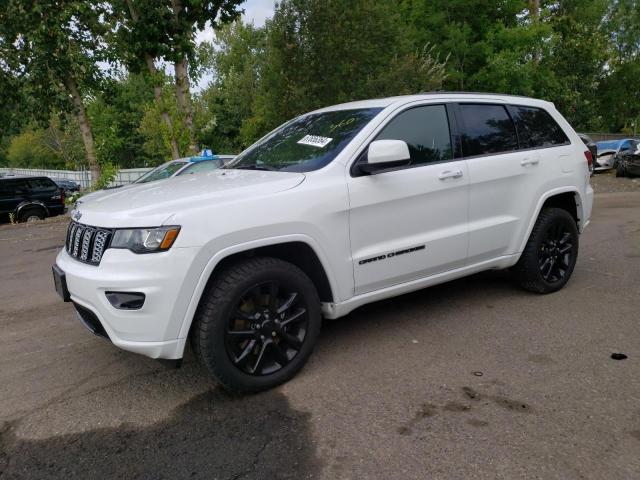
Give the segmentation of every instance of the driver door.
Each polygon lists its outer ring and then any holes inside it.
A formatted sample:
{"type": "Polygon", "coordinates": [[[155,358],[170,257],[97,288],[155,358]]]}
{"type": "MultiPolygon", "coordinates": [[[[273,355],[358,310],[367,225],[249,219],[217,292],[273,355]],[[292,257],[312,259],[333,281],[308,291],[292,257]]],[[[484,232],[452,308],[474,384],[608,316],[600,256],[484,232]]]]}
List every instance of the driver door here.
{"type": "MultiPolygon", "coordinates": [[[[348,180],[350,203],[350,235],[356,295],[422,278],[464,266],[466,262],[468,243],[468,193],[469,179],[466,161],[455,157],[446,105],[423,105],[404,110],[391,119],[376,136],[375,140],[388,139],[403,140],[408,144],[411,158],[408,165],[368,175],[359,172],[356,163],[348,180]]],[[[366,151],[357,162],[366,161],[366,151]]]]}

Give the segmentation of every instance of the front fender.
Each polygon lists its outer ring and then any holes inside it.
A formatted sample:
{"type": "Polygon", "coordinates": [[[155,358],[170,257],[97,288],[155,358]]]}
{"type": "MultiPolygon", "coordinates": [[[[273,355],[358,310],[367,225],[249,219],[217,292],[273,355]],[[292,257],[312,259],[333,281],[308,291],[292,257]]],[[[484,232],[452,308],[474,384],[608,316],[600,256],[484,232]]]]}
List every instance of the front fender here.
{"type": "MultiPolygon", "coordinates": [[[[223,260],[231,255],[251,250],[256,248],[285,243],[296,242],[301,242],[307,244],[315,253],[325,271],[331,289],[334,293],[338,291],[335,276],[328,261],[327,257],[318,243],[310,236],[303,234],[291,234],[281,236],[260,238],[247,242],[228,246],[219,250],[209,258],[200,274],[192,294],[180,328],[178,338],[182,339],[187,337],[197,308],[202,295],[212,273],[217,265],[223,260]]],[[[200,268],[201,262],[195,262],[194,268],[200,268]]]]}

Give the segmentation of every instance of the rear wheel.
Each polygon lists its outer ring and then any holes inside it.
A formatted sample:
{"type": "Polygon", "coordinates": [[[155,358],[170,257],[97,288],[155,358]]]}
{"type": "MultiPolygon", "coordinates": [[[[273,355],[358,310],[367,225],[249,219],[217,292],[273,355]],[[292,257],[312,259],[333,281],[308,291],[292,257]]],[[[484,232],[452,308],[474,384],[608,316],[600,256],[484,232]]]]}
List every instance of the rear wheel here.
{"type": "Polygon", "coordinates": [[[42,208],[27,208],[20,212],[19,217],[18,216],[20,222],[32,222],[44,219],[46,215],[42,208]]]}
{"type": "Polygon", "coordinates": [[[237,392],[254,392],[271,388],[290,379],[303,367],[311,353],[319,333],[321,324],[320,301],[314,285],[304,272],[290,263],[275,258],[260,257],[241,261],[219,274],[204,296],[195,318],[191,334],[191,341],[195,354],[203,365],[229,390],[237,392]]]}
{"type": "Polygon", "coordinates": [[[574,269],[577,258],[579,237],[576,223],[573,217],[565,210],[557,208],[545,208],[541,212],[532,231],[526,246],[519,260],[512,270],[518,284],[524,289],[538,293],[550,293],[561,289],[568,281],[574,269]]]}

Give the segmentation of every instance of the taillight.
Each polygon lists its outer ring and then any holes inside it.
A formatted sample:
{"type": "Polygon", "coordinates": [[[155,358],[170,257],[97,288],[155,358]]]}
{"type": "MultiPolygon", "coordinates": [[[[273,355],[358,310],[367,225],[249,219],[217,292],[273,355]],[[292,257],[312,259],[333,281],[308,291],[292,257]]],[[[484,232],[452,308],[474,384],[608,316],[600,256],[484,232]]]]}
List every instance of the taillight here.
{"type": "Polygon", "coordinates": [[[590,170],[593,163],[593,156],[591,151],[589,150],[583,151],[586,158],[588,166],[588,167],[590,170]]]}

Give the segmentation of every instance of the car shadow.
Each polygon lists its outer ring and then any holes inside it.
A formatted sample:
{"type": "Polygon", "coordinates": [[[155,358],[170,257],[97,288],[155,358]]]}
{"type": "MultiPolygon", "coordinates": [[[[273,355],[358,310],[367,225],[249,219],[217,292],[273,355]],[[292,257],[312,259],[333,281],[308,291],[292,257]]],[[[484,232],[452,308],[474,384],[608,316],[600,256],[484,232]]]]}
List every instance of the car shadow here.
{"type": "Polygon", "coordinates": [[[40,440],[22,439],[15,434],[18,421],[6,423],[0,427],[0,478],[5,479],[89,479],[94,478],[125,479],[233,479],[271,478],[286,479],[316,478],[320,469],[311,437],[309,414],[292,409],[284,395],[276,390],[256,395],[241,397],[230,395],[217,386],[177,407],[167,419],[147,427],[125,424],[115,428],[99,428],[83,432],[55,436],[40,440]]]}

